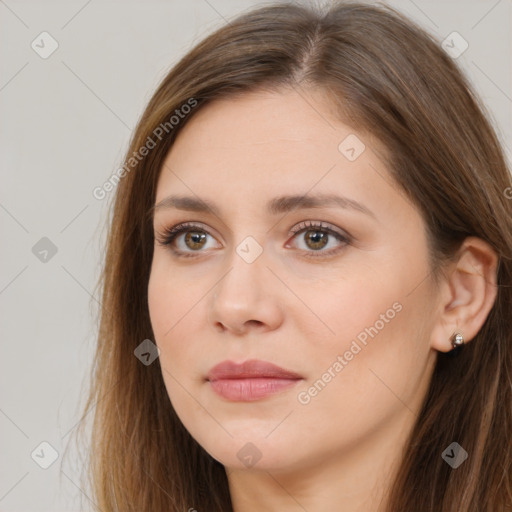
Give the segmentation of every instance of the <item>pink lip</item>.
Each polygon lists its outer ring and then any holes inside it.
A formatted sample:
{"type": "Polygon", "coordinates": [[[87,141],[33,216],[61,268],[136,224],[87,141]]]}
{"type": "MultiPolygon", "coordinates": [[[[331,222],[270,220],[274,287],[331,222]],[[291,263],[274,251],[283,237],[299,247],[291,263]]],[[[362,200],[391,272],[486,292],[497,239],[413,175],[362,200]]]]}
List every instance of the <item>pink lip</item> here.
{"type": "Polygon", "coordinates": [[[215,392],[226,399],[234,401],[253,401],[278,392],[295,385],[302,377],[294,372],[287,370],[268,362],[259,360],[248,360],[241,364],[230,361],[225,361],[213,367],[207,375],[207,379],[215,392]]]}

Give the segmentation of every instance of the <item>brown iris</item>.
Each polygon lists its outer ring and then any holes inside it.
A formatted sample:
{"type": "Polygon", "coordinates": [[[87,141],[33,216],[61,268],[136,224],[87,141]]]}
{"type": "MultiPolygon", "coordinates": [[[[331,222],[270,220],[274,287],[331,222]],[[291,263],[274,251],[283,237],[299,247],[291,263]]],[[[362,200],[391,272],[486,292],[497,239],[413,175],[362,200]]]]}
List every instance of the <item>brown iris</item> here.
{"type": "Polygon", "coordinates": [[[206,238],[206,234],[198,231],[188,231],[185,236],[185,242],[189,248],[194,250],[201,249],[204,245],[206,238]],[[188,243],[192,242],[193,246],[188,243]]]}
{"type": "Polygon", "coordinates": [[[307,231],[306,232],[306,243],[311,242],[313,245],[309,247],[312,249],[321,249],[327,244],[327,240],[329,235],[325,232],[317,229],[312,229],[307,231]]]}

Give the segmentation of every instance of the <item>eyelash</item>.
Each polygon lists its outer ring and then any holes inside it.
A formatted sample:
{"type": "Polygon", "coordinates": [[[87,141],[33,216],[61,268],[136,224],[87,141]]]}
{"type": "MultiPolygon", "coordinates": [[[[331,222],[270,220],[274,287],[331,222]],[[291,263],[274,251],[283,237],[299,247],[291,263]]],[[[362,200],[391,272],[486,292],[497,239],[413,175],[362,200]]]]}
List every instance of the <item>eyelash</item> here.
{"type": "MultiPolygon", "coordinates": [[[[350,244],[352,240],[351,236],[347,234],[343,234],[321,222],[305,221],[300,223],[288,232],[288,236],[295,236],[304,231],[315,229],[318,231],[332,235],[339,241],[344,242],[345,245],[327,251],[306,251],[305,256],[313,258],[326,257],[332,256],[345,248],[345,246],[350,244]]],[[[169,245],[172,252],[181,258],[198,257],[202,251],[182,251],[176,249],[171,245],[178,236],[183,233],[189,231],[195,231],[212,236],[209,232],[197,224],[186,222],[177,225],[171,228],[165,228],[161,234],[157,234],[156,238],[158,243],[163,246],[169,245]]]]}

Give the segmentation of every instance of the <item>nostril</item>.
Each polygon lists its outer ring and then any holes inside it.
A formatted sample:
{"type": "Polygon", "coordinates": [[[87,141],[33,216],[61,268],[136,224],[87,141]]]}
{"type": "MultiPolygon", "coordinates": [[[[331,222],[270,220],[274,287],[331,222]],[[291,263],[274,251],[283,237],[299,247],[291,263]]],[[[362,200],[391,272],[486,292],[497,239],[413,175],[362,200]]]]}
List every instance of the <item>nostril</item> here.
{"type": "Polygon", "coordinates": [[[250,320],[246,322],[249,326],[256,325],[254,326],[259,326],[263,324],[263,322],[254,320],[250,320]]]}

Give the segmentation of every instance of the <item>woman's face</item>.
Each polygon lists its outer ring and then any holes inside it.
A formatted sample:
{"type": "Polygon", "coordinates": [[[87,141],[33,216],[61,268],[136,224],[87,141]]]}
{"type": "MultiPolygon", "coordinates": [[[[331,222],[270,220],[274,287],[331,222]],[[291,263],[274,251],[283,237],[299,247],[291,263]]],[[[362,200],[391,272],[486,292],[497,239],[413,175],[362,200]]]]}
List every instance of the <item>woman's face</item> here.
{"type": "Polygon", "coordinates": [[[327,102],[318,94],[285,90],[279,93],[260,92],[212,103],[196,113],[178,137],[164,163],[157,188],[154,224],[156,240],[149,284],[149,309],[165,385],[173,406],[185,427],[205,450],[227,467],[296,470],[341,457],[356,456],[360,450],[394,449],[412,425],[429,384],[436,353],[430,345],[436,296],[428,263],[425,227],[420,215],[399,190],[374,150],[382,149],[372,137],[358,133],[331,116],[327,102]],[[250,360],[268,361],[296,375],[295,381],[259,365],[259,375],[218,374],[208,381],[211,368],[224,361],[240,363],[250,360]],[[161,245],[167,230],[188,223],[167,245],[161,245]],[[186,197],[190,200],[171,203],[169,196],[186,197]],[[197,208],[207,202],[211,209],[197,208]]]}

